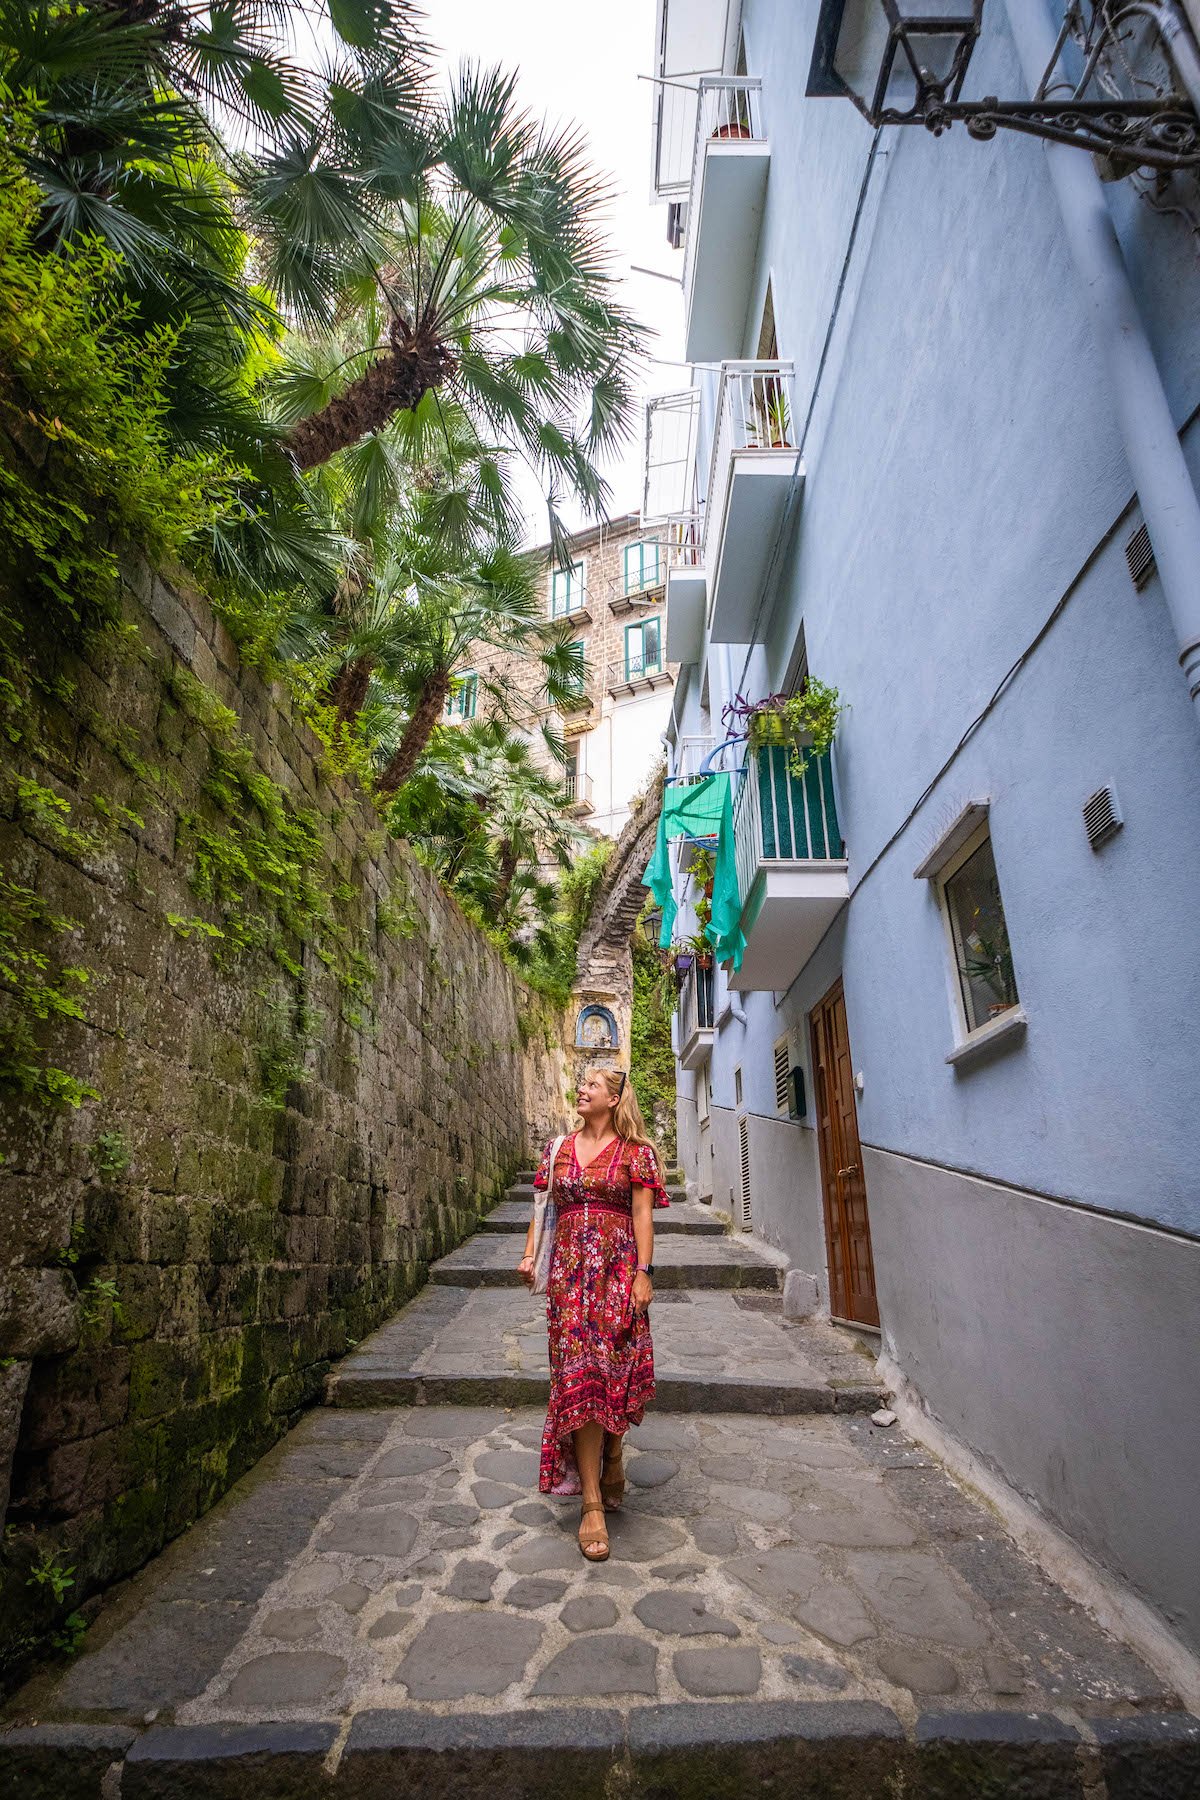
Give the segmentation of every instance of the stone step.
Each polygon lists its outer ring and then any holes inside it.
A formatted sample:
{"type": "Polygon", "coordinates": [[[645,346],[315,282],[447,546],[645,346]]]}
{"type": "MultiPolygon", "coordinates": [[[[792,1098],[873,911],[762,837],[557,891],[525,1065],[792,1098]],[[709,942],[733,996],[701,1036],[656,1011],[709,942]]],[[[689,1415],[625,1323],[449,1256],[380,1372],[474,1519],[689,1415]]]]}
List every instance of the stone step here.
{"type": "MultiPolygon", "coordinates": [[[[507,1199],[531,1205],[536,1191],[530,1181],[515,1181],[507,1191],[507,1199]]],[[[685,1187],[678,1184],[667,1184],[666,1191],[671,1206],[689,1204],[685,1187]]]]}
{"type": "MultiPolygon", "coordinates": [[[[1087,1793],[1194,1796],[1200,1777],[1197,1720],[1179,1712],[1081,1719],[1088,1737],[1050,1711],[953,1710],[921,1703],[907,1726],[898,1711],[872,1699],[674,1700],[623,1707],[609,1698],[589,1705],[599,1682],[621,1680],[652,1698],[658,1663],[682,1672],[695,1695],[744,1693],[764,1668],[758,1649],[647,1650],[636,1660],[624,1635],[591,1632],[560,1651],[545,1691],[569,1696],[546,1705],[483,1713],[478,1705],[433,1710],[399,1703],[362,1707],[351,1718],[244,1722],[238,1718],[188,1725],[158,1722],[143,1731],[92,1725],[34,1725],[0,1740],[0,1779],[13,1794],[100,1795],[113,1765],[130,1800],[172,1800],[192,1794],[212,1799],[260,1793],[296,1800],[319,1794],[338,1800],[404,1792],[452,1793],[460,1800],[493,1800],[498,1791],[544,1800],[570,1794],[746,1794],[775,1790],[785,1768],[791,1795],[1028,1795],[1033,1800],[1081,1800],[1080,1758],[1108,1780],[1087,1793]]],[[[530,1632],[546,1629],[523,1618],[470,1639],[468,1610],[448,1615],[459,1622],[404,1658],[405,1675],[418,1691],[495,1691],[495,1667],[525,1670],[530,1632]],[[436,1676],[443,1634],[456,1646],[451,1662],[462,1675],[436,1676]]],[[[784,1674],[819,1689],[829,1658],[776,1656],[784,1674]]]]}
{"type": "MultiPolygon", "coordinates": [[[[655,1286],[660,1289],[750,1289],[776,1291],[781,1287],[781,1268],[749,1239],[681,1235],[660,1238],[655,1250],[655,1286]]],[[[463,1286],[522,1287],[522,1282],[516,1266],[517,1256],[511,1236],[484,1231],[432,1265],[429,1280],[435,1285],[463,1286]]]]}
{"type": "MultiPolygon", "coordinates": [[[[859,1413],[876,1409],[884,1393],[873,1362],[852,1339],[828,1325],[785,1322],[779,1297],[759,1292],[675,1289],[660,1295],[651,1312],[657,1388],[656,1407],[666,1411],[703,1414],[722,1412],[778,1416],[823,1413],[859,1413]]],[[[520,1288],[431,1286],[340,1363],[327,1381],[327,1402],[342,1407],[441,1405],[499,1406],[544,1405],[550,1393],[545,1299],[520,1288]]]]}
{"type": "MultiPolygon", "coordinates": [[[[714,1215],[711,1208],[682,1201],[655,1213],[654,1222],[656,1234],[722,1237],[726,1234],[726,1224],[722,1217],[714,1215]]],[[[480,1221],[480,1231],[487,1233],[523,1233],[529,1224],[531,1213],[531,1201],[526,1198],[511,1198],[500,1203],[480,1221]]]]}

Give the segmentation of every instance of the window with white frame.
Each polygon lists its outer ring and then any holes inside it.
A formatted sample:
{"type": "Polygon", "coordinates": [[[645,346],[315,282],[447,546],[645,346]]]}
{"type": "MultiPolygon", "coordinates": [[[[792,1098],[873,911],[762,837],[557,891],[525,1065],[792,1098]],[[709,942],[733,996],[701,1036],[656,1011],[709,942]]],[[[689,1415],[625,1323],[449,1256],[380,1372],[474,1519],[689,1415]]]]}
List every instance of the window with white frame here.
{"type": "Polygon", "coordinates": [[[623,591],[626,596],[632,596],[660,585],[662,578],[660,571],[660,554],[658,541],[649,540],[626,545],[623,550],[623,591]]]}
{"type": "Polygon", "coordinates": [[[554,568],[551,573],[551,618],[565,617],[584,607],[584,563],[579,561],[566,568],[554,568]]]}
{"type": "Polygon", "coordinates": [[[1013,958],[990,834],[985,824],[941,875],[939,884],[953,948],[959,995],[967,1033],[978,1030],[1019,1004],[1013,958]]]}
{"type": "Polygon", "coordinates": [[[707,1066],[702,1064],[697,1075],[696,1091],[698,1122],[702,1128],[709,1123],[710,1107],[709,1077],[707,1066]]]}
{"type": "Polygon", "coordinates": [[[952,962],[952,979],[961,1040],[968,1045],[975,1035],[997,1026],[1007,1015],[1023,1020],[1011,944],[990,831],[987,802],[973,802],[964,808],[914,874],[932,881],[938,898],[952,962]]]}

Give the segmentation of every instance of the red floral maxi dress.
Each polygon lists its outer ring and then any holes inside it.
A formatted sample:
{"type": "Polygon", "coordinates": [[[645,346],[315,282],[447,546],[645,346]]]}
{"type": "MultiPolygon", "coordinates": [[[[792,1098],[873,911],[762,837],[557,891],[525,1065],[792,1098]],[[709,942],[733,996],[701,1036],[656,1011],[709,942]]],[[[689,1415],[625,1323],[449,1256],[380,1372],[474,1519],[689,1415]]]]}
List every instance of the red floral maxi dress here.
{"type": "MultiPolygon", "coordinates": [[[[631,1293],[638,1262],[632,1223],[632,1191],[635,1184],[651,1188],[655,1207],[669,1204],[654,1150],[618,1138],[582,1170],[575,1152],[575,1134],[564,1140],[556,1162],[554,1188],[557,1222],[547,1290],[551,1392],[541,1451],[540,1491],[570,1496],[581,1492],[571,1433],[589,1422],[599,1422],[608,1433],[619,1434],[639,1422],[655,1391],[652,1342],[648,1316],[634,1313],[631,1293]]],[[[533,1185],[544,1190],[548,1184],[550,1145],[546,1147],[533,1185]]]]}

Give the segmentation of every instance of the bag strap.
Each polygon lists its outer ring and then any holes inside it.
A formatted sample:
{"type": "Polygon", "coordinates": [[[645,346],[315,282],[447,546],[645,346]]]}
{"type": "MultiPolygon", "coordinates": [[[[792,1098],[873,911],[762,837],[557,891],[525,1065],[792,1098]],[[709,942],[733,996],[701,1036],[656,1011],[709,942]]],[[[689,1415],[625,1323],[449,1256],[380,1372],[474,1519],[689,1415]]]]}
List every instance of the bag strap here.
{"type": "Polygon", "coordinates": [[[551,1147],[546,1195],[547,1202],[553,1196],[557,1158],[560,1151],[566,1140],[565,1132],[556,1138],[551,1147]]]}

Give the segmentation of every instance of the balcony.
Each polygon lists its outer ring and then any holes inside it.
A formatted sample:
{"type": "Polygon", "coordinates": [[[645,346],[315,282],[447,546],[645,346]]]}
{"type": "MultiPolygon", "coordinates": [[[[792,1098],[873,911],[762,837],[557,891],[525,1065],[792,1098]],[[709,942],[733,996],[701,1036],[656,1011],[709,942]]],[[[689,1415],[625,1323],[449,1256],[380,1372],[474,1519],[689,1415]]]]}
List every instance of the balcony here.
{"type": "Polygon", "coordinates": [[[803,778],[796,778],[789,769],[791,749],[780,745],[749,754],[734,806],[735,857],[746,948],[741,969],[729,979],[730,988],[742,991],[783,990],[798,976],[849,897],[847,864],[837,819],[829,754],[810,755],[803,778]]]}
{"type": "Polygon", "coordinates": [[[583,817],[591,814],[594,810],[592,780],[590,776],[577,770],[564,776],[564,790],[566,797],[567,810],[574,816],[583,817]]]}
{"type": "Polygon", "coordinates": [[[631,656],[609,664],[606,689],[613,698],[627,697],[635,693],[648,692],[658,687],[672,684],[672,678],[661,656],[652,658],[631,656]]]}
{"type": "Polygon", "coordinates": [[[578,720],[580,716],[590,712],[594,704],[594,697],[589,684],[585,683],[571,689],[556,702],[556,710],[565,720],[572,719],[578,720]]]}
{"type": "Polygon", "coordinates": [[[700,968],[694,964],[685,977],[680,992],[678,1037],[680,1062],[685,1069],[694,1070],[710,1058],[714,1034],[714,999],[715,973],[712,967],[700,968]]]}
{"type": "Polygon", "coordinates": [[[552,624],[566,626],[570,628],[591,623],[593,617],[587,590],[583,589],[572,594],[568,606],[552,612],[551,619],[552,624]]]}
{"type": "Polygon", "coordinates": [[[669,521],[666,546],[667,658],[671,662],[684,667],[698,663],[702,650],[707,588],[702,558],[702,541],[699,520],[694,514],[669,521]]]}
{"type": "Polygon", "coordinates": [[[797,449],[793,364],[786,362],[746,362],[726,362],[721,371],[700,558],[707,578],[708,626],[712,642],[744,644],[755,640],[760,606],[790,498],[804,478],[797,449]]]}
{"type": "Polygon", "coordinates": [[[660,604],[664,597],[667,567],[667,545],[660,541],[657,545],[658,554],[656,562],[643,569],[641,580],[635,585],[619,579],[610,585],[608,604],[612,615],[618,618],[630,615],[649,605],[660,604]]]}
{"type": "Polygon", "coordinates": [[[718,362],[742,346],[755,271],[771,154],[762,119],[761,82],[755,77],[702,77],[699,83],[695,138],[686,230],[684,285],[686,325],[684,357],[691,362],[718,362]]]}

